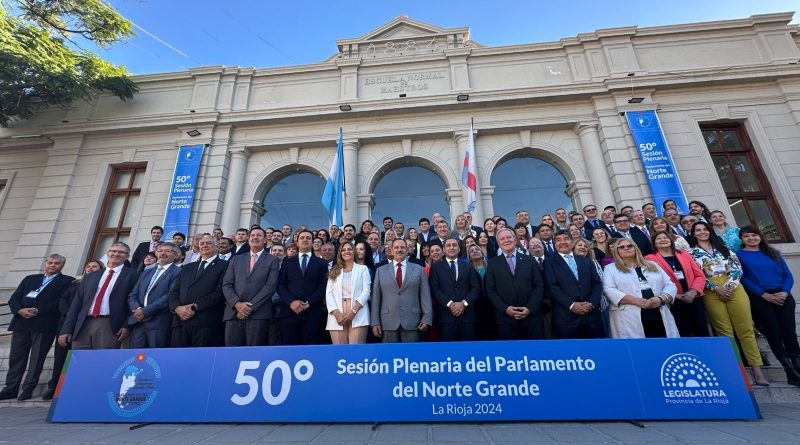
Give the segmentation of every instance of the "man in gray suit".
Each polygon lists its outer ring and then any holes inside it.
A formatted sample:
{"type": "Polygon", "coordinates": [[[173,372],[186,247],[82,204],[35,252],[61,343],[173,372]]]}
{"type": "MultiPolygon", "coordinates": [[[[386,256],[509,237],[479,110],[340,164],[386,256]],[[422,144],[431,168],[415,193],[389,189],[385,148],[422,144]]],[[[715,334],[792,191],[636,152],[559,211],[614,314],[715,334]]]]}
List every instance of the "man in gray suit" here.
{"type": "Polygon", "coordinates": [[[415,342],[419,340],[419,332],[427,330],[432,322],[432,305],[428,281],[421,266],[408,262],[406,242],[401,239],[396,239],[391,244],[393,260],[377,269],[373,286],[371,322],[374,335],[382,339],[384,343],[415,342]]]}
{"type": "Polygon", "coordinates": [[[132,314],[129,318],[128,324],[131,328],[130,340],[130,348],[164,348],[170,346],[172,315],[169,310],[169,293],[173,280],[180,272],[180,268],[172,263],[181,250],[171,242],[160,243],[156,250],[157,262],[155,266],[143,272],[128,297],[128,304],[132,314]]]}
{"type": "Polygon", "coordinates": [[[276,291],[279,269],[279,261],[264,249],[266,233],[261,227],[253,227],[250,232],[248,240],[251,252],[234,256],[230,262],[223,281],[223,292],[226,302],[224,314],[225,326],[225,346],[263,346],[268,345],[269,322],[272,317],[272,297],[276,291]]]}

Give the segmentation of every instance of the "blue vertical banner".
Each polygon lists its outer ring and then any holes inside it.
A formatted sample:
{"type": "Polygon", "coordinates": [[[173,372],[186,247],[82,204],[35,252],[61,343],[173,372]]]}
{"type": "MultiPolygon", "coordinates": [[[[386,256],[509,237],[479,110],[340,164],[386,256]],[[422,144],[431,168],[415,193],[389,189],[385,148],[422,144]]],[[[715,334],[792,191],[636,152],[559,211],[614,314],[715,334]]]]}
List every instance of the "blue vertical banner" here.
{"type": "Polygon", "coordinates": [[[162,240],[171,241],[174,233],[180,232],[188,235],[189,222],[198,173],[205,145],[200,144],[196,145],[180,146],[179,149],[167,203],[163,226],[164,230],[162,240]]]}
{"type": "Polygon", "coordinates": [[[688,206],[684,191],[667,144],[657,115],[655,110],[646,110],[644,111],[630,111],[625,113],[627,120],[647,177],[653,200],[660,215],[661,213],[662,203],[669,199],[674,200],[677,205],[680,214],[688,214],[688,206]]]}

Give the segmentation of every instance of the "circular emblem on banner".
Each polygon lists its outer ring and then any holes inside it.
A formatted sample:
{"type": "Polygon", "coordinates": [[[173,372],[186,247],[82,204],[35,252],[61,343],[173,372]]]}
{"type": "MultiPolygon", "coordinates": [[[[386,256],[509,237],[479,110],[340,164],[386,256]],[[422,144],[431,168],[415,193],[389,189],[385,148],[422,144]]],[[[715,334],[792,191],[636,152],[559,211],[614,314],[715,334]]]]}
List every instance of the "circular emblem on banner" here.
{"type": "Polygon", "coordinates": [[[650,121],[647,117],[643,116],[639,116],[637,119],[637,122],[640,127],[647,127],[650,125],[650,121]]]}
{"type": "Polygon", "coordinates": [[[697,356],[685,353],[680,353],[669,357],[662,366],[661,371],[661,383],[663,387],[672,388],[715,388],[720,385],[713,371],[702,361],[697,356]]]}
{"type": "Polygon", "coordinates": [[[188,161],[194,160],[196,156],[196,154],[194,150],[187,150],[184,154],[184,159],[188,161]]]}
{"type": "Polygon", "coordinates": [[[154,359],[141,352],[135,356],[128,359],[120,364],[111,377],[110,389],[107,393],[108,404],[116,414],[122,417],[131,417],[139,415],[152,405],[158,394],[157,386],[161,376],[160,366],[154,359]]]}

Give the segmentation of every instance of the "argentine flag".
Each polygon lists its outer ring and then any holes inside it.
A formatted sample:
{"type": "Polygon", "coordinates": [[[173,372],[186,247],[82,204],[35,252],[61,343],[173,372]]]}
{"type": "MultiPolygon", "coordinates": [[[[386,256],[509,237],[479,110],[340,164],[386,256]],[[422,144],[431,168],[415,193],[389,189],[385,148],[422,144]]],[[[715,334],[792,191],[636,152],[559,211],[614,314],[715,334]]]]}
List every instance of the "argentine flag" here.
{"type": "Polygon", "coordinates": [[[330,224],[335,224],[341,227],[343,225],[342,214],[342,202],[344,190],[344,172],[343,165],[342,130],[340,129],[336,153],[327,180],[321,201],[326,210],[327,210],[330,224]]]}

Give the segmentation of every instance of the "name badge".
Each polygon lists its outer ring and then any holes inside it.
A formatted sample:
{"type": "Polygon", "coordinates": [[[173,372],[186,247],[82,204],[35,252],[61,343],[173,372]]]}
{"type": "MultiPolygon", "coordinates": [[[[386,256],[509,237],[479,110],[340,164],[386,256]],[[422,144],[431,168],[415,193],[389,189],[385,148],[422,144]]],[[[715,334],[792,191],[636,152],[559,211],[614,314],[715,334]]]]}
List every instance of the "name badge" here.
{"type": "Polygon", "coordinates": [[[674,271],[674,274],[677,280],[680,280],[684,279],[684,275],[683,271],[674,271]]]}
{"type": "Polygon", "coordinates": [[[716,264],[712,266],[712,272],[715,274],[723,274],[726,272],[726,268],[724,265],[718,264],[716,264]]]}
{"type": "Polygon", "coordinates": [[[37,290],[32,290],[25,296],[28,298],[34,299],[38,297],[39,291],[37,290]]]}

